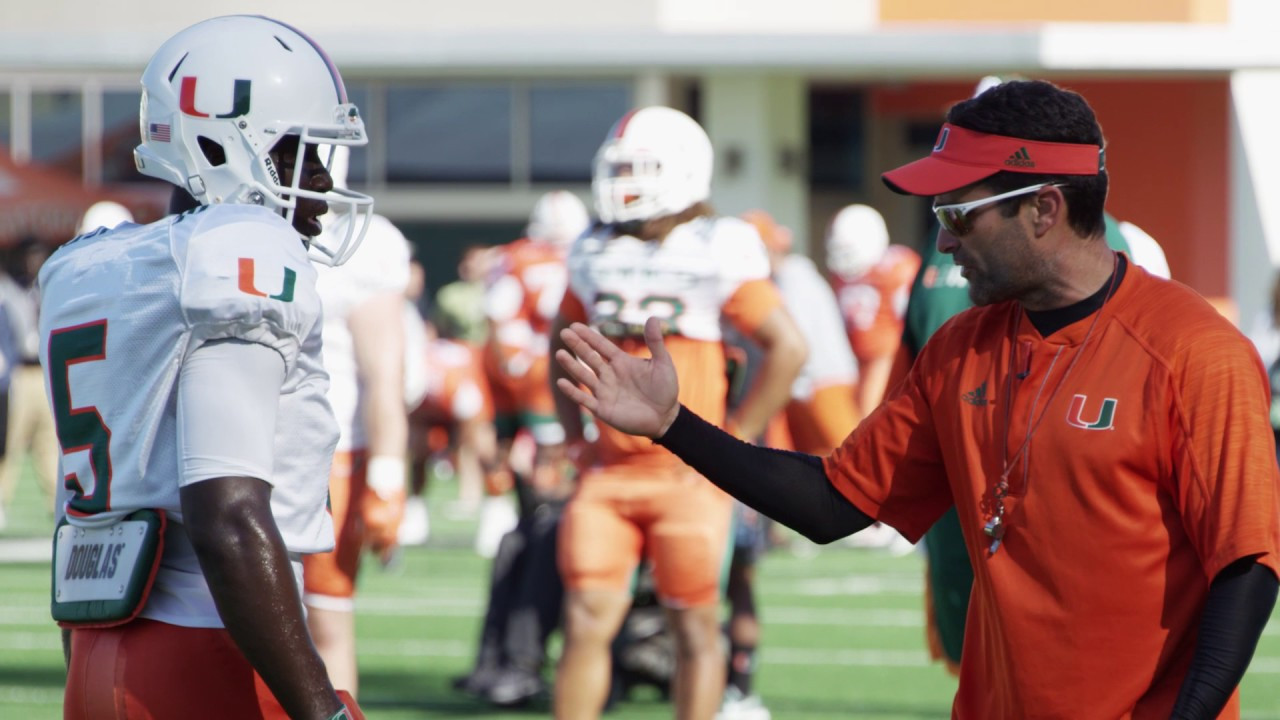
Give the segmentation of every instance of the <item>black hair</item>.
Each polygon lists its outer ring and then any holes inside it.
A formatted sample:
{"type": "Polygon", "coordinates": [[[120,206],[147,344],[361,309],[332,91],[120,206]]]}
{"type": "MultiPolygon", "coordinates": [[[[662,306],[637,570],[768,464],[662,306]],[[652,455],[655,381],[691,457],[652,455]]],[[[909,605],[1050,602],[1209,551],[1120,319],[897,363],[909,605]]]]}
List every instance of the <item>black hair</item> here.
{"type": "MultiPolygon", "coordinates": [[[[1105,147],[1102,130],[1092,109],[1081,95],[1045,81],[1009,81],[993,87],[975,97],[952,106],[947,115],[947,122],[973,131],[1039,141],[1085,144],[1092,144],[1105,147]]],[[[1058,183],[1067,201],[1069,226],[1085,237],[1102,236],[1105,231],[1103,215],[1108,187],[1108,175],[1105,167],[1096,175],[1059,175],[1000,172],[983,180],[980,184],[996,194],[1039,183],[1058,183]]],[[[1020,203],[1030,198],[1014,198],[1001,210],[1007,218],[1015,214],[1020,203]]]]}

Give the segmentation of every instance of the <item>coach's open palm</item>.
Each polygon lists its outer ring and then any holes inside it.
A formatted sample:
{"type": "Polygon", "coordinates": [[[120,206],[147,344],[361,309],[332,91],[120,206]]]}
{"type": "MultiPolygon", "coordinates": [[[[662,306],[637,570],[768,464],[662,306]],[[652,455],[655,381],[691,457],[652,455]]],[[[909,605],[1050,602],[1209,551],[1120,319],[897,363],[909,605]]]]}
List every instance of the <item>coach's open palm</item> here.
{"type": "Polygon", "coordinates": [[[629,355],[595,330],[581,323],[575,323],[561,331],[561,338],[573,354],[562,350],[557,351],[556,358],[563,368],[589,392],[562,377],[556,381],[559,389],[602,421],[623,432],[654,438],[662,436],[678,415],[678,382],[675,368],[662,340],[660,321],[651,317],[645,324],[645,340],[652,357],[647,359],[629,355]]]}

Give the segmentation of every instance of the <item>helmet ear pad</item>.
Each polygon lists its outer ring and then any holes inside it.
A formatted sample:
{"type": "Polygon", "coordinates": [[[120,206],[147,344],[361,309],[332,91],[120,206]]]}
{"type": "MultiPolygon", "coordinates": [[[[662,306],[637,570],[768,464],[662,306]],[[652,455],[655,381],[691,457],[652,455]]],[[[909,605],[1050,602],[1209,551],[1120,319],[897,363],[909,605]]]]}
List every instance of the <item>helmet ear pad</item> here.
{"type": "Polygon", "coordinates": [[[651,106],[631,111],[616,123],[597,152],[594,164],[592,186],[597,215],[604,223],[621,223],[647,220],[678,213],[709,198],[714,157],[710,139],[699,124],[683,112],[663,106],[651,106]]]}

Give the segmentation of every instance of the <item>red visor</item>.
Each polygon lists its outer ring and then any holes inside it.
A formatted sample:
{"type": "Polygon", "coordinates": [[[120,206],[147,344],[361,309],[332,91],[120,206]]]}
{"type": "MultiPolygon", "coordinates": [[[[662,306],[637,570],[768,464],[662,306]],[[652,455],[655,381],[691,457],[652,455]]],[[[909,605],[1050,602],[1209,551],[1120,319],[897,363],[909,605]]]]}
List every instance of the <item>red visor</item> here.
{"type": "Polygon", "coordinates": [[[904,194],[930,196],[946,193],[974,183],[1002,171],[1049,175],[1096,175],[1104,166],[1104,153],[1099,145],[1037,141],[977,132],[947,123],[943,125],[931,155],[882,174],[882,179],[891,190],[904,194]]]}

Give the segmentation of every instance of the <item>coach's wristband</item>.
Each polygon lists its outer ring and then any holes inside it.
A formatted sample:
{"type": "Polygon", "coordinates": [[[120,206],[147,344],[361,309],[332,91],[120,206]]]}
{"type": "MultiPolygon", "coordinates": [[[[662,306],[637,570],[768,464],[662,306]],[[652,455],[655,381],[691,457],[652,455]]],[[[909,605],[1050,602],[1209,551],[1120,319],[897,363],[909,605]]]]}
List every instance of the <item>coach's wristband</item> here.
{"type": "Polygon", "coordinates": [[[381,500],[390,500],[404,493],[405,487],[405,474],[406,465],[404,459],[400,457],[383,455],[373,457],[369,460],[367,468],[367,485],[381,500]]]}

